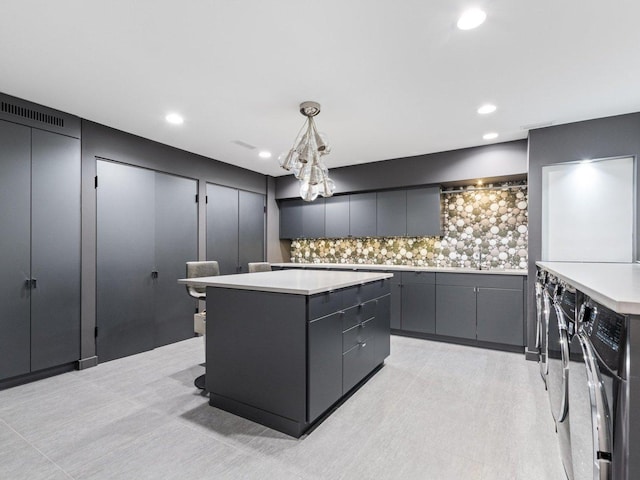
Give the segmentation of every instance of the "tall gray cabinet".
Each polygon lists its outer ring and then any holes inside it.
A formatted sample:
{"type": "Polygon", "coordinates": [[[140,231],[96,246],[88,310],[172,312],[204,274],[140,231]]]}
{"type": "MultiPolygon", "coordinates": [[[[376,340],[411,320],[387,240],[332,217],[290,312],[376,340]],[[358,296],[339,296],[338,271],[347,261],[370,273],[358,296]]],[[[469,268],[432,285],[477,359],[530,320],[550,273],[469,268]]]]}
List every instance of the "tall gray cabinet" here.
{"type": "Polygon", "coordinates": [[[0,364],[0,380],[39,371],[77,361],[80,355],[80,140],[71,136],[0,120],[0,253],[0,364]]]}
{"type": "Polygon", "coordinates": [[[206,256],[208,260],[218,261],[221,275],[248,272],[247,263],[263,261],[265,256],[264,238],[265,232],[265,199],[264,195],[219,185],[207,183],[207,245],[206,256]]]}
{"type": "Polygon", "coordinates": [[[197,259],[197,180],[98,159],[97,164],[97,355],[101,362],[137,353],[193,336],[193,315],[196,303],[176,280],[185,276],[185,262],[197,259]]]}

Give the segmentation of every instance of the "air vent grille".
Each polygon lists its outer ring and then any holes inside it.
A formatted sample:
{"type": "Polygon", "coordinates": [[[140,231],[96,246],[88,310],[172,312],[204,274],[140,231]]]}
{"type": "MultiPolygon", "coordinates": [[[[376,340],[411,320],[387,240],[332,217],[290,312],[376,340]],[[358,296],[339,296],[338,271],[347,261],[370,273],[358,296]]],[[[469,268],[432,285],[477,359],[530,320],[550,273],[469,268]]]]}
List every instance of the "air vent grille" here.
{"type": "Polygon", "coordinates": [[[64,119],[53,115],[47,114],[31,109],[23,107],[3,101],[0,108],[2,112],[26,118],[51,125],[60,127],[64,127],[64,119]]]}

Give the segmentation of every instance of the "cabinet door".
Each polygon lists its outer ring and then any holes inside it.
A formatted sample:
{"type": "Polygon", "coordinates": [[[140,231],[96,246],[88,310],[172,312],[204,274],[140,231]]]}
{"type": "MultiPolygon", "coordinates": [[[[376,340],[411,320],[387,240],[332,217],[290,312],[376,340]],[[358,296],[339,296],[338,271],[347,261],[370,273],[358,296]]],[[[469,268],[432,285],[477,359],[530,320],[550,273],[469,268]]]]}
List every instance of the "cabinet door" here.
{"type": "Polygon", "coordinates": [[[152,273],[154,264],[155,248],[154,221],[155,172],[144,169],[105,161],[97,161],[97,172],[99,180],[97,191],[97,295],[96,303],[98,333],[97,342],[97,354],[101,362],[145,351],[154,348],[154,301],[152,273]]]}
{"type": "Polygon", "coordinates": [[[477,294],[477,339],[487,341],[520,346],[524,346],[523,294],[521,290],[486,288],[479,288],[477,294]]]}
{"type": "Polygon", "coordinates": [[[387,273],[391,273],[395,276],[390,279],[390,291],[391,289],[390,298],[390,328],[395,329],[401,329],[401,322],[402,312],[401,308],[402,304],[402,297],[401,272],[385,272],[387,273]]]}
{"type": "Polygon", "coordinates": [[[240,272],[248,272],[248,262],[263,262],[265,258],[264,235],[265,237],[265,196],[260,194],[244,191],[239,191],[238,246],[238,263],[240,272]]]}
{"type": "Polygon", "coordinates": [[[407,236],[438,236],[442,235],[440,212],[440,190],[438,186],[407,190],[406,215],[407,213],[407,236]]]}
{"type": "Polygon", "coordinates": [[[303,238],[303,200],[299,199],[294,199],[281,201],[279,205],[280,215],[280,239],[288,239],[303,238]]]}
{"type": "Polygon", "coordinates": [[[436,333],[439,335],[444,335],[463,338],[476,339],[476,296],[475,287],[465,286],[436,285],[436,333]]]}
{"type": "Polygon", "coordinates": [[[435,304],[435,284],[411,283],[403,283],[402,288],[402,317],[401,326],[402,330],[425,333],[436,333],[435,304]]]}
{"type": "Polygon", "coordinates": [[[338,312],[329,316],[310,322],[308,329],[308,362],[309,367],[308,390],[308,415],[307,419],[310,423],[325,411],[342,396],[342,313],[338,312]]]}
{"type": "Polygon", "coordinates": [[[303,238],[320,238],[325,237],[325,198],[318,198],[312,202],[304,202],[302,207],[303,217],[303,238]]]}
{"type": "Polygon", "coordinates": [[[195,310],[195,300],[188,295],[184,286],[176,283],[176,278],[182,278],[185,274],[185,262],[197,259],[197,205],[195,198],[197,191],[197,180],[156,172],[155,180],[155,269],[158,273],[154,280],[155,336],[154,346],[160,346],[193,337],[193,314],[195,310]]]}
{"type": "Polygon", "coordinates": [[[355,194],[350,195],[350,236],[357,237],[370,237],[376,235],[376,210],[376,192],[371,193],[355,194]]]}
{"type": "Polygon", "coordinates": [[[372,322],[373,333],[372,338],[374,345],[374,364],[379,366],[390,354],[390,323],[391,301],[391,295],[389,294],[376,299],[376,311],[374,320],[372,322]]]}
{"type": "Polygon", "coordinates": [[[80,140],[42,130],[32,129],[32,276],[37,282],[31,293],[31,370],[35,371],[75,361],[80,357],[80,140]]]}
{"type": "Polygon", "coordinates": [[[238,243],[239,237],[238,226],[239,210],[237,189],[207,183],[207,246],[206,259],[218,261],[221,275],[238,273],[238,243]]]}
{"type": "Polygon", "coordinates": [[[377,192],[377,236],[406,236],[407,232],[407,198],[405,190],[394,190],[396,191],[377,192]]]}
{"type": "Polygon", "coordinates": [[[30,176],[31,128],[25,127],[0,120],[0,253],[0,322],[0,380],[29,372],[30,368],[30,292],[25,283],[30,277],[30,176]]]}
{"type": "Polygon", "coordinates": [[[349,195],[343,195],[325,199],[325,237],[330,238],[341,238],[349,236],[349,220],[350,216],[349,211],[349,195]]]}

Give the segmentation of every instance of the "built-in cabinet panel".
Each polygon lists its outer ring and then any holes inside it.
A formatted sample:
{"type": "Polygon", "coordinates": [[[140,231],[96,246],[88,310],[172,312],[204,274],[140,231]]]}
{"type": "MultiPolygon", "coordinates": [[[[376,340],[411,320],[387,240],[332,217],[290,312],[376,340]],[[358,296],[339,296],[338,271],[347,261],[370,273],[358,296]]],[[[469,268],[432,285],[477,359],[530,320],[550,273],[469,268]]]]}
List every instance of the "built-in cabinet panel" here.
{"type": "Polygon", "coordinates": [[[376,228],[377,221],[376,192],[370,193],[354,194],[350,195],[350,236],[357,237],[367,237],[376,236],[377,233],[376,228]]]}
{"type": "Polygon", "coordinates": [[[279,203],[280,225],[280,238],[287,239],[303,238],[303,200],[299,199],[294,199],[292,200],[284,200],[279,203]]]}
{"type": "Polygon", "coordinates": [[[207,259],[218,261],[221,275],[240,273],[248,271],[247,263],[264,261],[264,239],[265,219],[264,215],[265,199],[264,195],[213,184],[207,184],[207,259]]]}
{"type": "Polygon", "coordinates": [[[261,194],[239,190],[238,193],[238,201],[239,205],[238,214],[238,222],[239,226],[238,231],[238,265],[241,272],[248,272],[248,263],[253,262],[260,262],[265,260],[265,196],[261,194]]]}
{"type": "Polygon", "coordinates": [[[185,275],[185,262],[197,258],[197,206],[196,201],[197,181],[107,161],[98,161],[97,216],[97,354],[101,362],[134,354],[165,344],[185,339],[193,334],[192,315],[195,309],[195,303],[175,280],[185,275]]]}
{"type": "Polygon", "coordinates": [[[31,370],[36,371],[79,360],[80,354],[80,144],[78,139],[33,128],[32,137],[31,167],[32,171],[31,232],[31,276],[36,282],[31,291],[31,370]]]}
{"type": "Polygon", "coordinates": [[[406,190],[406,220],[407,224],[406,233],[407,236],[438,236],[442,235],[441,213],[440,200],[440,187],[435,186],[406,190]]]}
{"type": "Polygon", "coordinates": [[[327,238],[341,238],[348,237],[349,235],[350,216],[349,205],[350,196],[348,195],[330,197],[325,199],[325,231],[324,236],[327,238]]]}
{"type": "Polygon", "coordinates": [[[390,280],[390,329],[401,329],[402,311],[402,283],[401,272],[388,271],[385,273],[390,273],[394,275],[390,280]]]}
{"type": "Polygon", "coordinates": [[[377,192],[377,228],[376,232],[377,236],[407,236],[407,192],[404,190],[392,190],[392,191],[377,192]]]}
{"type": "Polygon", "coordinates": [[[31,177],[30,156],[31,128],[0,121],[0,250],[0,327],[0,380],[30,372],[30,291],[26,283],[30,278],[30,181],[31,177]]]}
{"type": "Polygon", "coordinates": [[[166,174],[156,173],[155,178],[155,266],[154,271],[158,272],[155,280],[155,339],[154,343],[156,347],[188,338],[193,336],[193,323],[188,313],[194,310],[194,301],[186,292],[182,285],[176,285],[176,278],[183,278],[185,271],[185,259],[194,259],[197,251],[197,204],[194,200],[197,184],[196,180],[166,174]]]}
{"type": "Polygon", "coordinates": [[[0,249],[3,253],[0,257],[0,380],[78,361],[80,351],[80,139],[11,123],[0,120],[0,249]]]}
{"type": "Polygon", "coordinates": [[[221,275],[238,273],[239,235],[239,216],[238,189],[212,184],[207,184],[207,249],[206,254],[207,260],[214,260],[218,262],[221,275]]]}

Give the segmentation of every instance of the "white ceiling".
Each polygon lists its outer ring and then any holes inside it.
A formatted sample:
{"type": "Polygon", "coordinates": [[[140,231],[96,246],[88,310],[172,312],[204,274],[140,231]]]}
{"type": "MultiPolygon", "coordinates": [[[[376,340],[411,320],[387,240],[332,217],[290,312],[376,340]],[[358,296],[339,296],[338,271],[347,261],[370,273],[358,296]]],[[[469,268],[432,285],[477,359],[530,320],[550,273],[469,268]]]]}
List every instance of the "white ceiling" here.
{"type": "Polygon", "coordinates": [[[289,148],[304,120],[297,110],[300,101],[313,100],[322,103],[322,112],[316,119],[319,130],[327,134],[333,149],[325,162],[332,167],[442,151],[485,144],[482,135],[492,130],[501,134],[494,142],[526,138],[526,125],[552,122],[558,124],[640,110],[640,3],[636,0],[545,0],[527,1],[501,0],[271,0],[102,0],[1,0],[0,5],[0,91],[170,145],[273,176],[285,174],[277,165],[277,155],[289,148]],[[487,12],[487,21],[476,30],[462,31],[455,27],[458,15],[468,6],[479,6],[487,12]],[[163,117],[172,110],[186,117],[182,126],[169,126],[163,117]],[[480,117],[475,109],[487,101],[499,106],[494,114],[480,117]],[[269,161],[257,157],[260,148],[275,153],[269,161]],[[258,147],[251,151],[234,143],[236,139],[258,147]]]}

